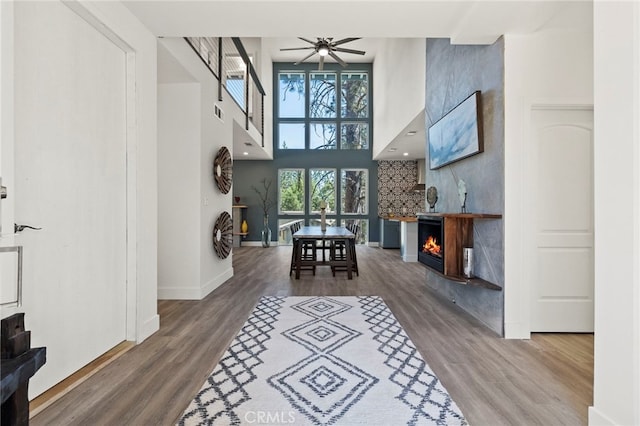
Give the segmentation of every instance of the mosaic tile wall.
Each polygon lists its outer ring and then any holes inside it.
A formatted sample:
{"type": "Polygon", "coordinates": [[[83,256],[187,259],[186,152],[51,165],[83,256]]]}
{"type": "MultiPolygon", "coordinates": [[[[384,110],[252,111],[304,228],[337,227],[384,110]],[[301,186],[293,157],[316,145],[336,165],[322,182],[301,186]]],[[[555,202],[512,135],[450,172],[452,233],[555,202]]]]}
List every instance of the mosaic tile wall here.
{"type": "Polygon", "coordinates": [[[411,216],[415,216],[417,212],[421,212],[425,211],[425,191],[415,192],[410,190],[417,182],[417,161],[411,161],[389,160],[391,161],[378,161],[378,216],[386,216],[391,212],[397,216],[406,215],[411,216]],[[407,212],[403,213],[403,208],[407,212]]]}

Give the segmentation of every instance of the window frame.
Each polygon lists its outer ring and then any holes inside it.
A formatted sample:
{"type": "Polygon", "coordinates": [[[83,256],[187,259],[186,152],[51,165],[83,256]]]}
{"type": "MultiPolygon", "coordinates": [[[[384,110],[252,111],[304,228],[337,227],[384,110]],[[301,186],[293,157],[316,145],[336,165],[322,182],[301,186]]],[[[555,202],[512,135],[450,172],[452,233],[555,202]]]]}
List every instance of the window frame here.
{"type": "Polygon", "coordinates": [[[300,150],[304,148],[281,148],[280,143],[280,124],[289,123],[303,123],[305,127],[305,133],[304,150],[313,151],[325,150],[330,151],[355,150],[351,148],[342,148],[342,126],[349,124],[367,124],[366,147],[357,150],[371,152],[372,146],[372,135],[373,119],[371,111],[372,97],[371,70],[357,67],[357,64],[351,64],[355,69],[345,70],[338,68],[321,71],[307,68],[295,70],[288,68],[279,69],[274,74],[274,78],[277,83],[277,94],[274,98],[274,139],[274,151],[284,152],[294,150],[300,150]],[[367,105],[365,117],[342,117],[342,100],[343,74],[365,74],[367,83],[367,105]],[[335,75],[334,87],[335,97],[335,117],[311,116],[311,74],[323,74],[321,73],[335,75]],[[304,84],[304,117],[280,117],[281,81],[281,75],[294,74],[301,74],[305,73],[304,84]],[[311,135],[313,125],[331,124],[335,126],[335,147],[325,148],[311,148],[311,135]]]}
{"type": "Polygon", "coordinates": [[[312,177],[312,171],[334,171],[334,195],[333,200],[326,200],[329,204],[329,206],[333,206],[333,211],[328,211],[327,216],[335,217],[338,213],[338,207],[337,203],[338,195],[338,169],[334,168],[326,167],[311,167],[306,170],[308,170],[309,180],[308,178],[309,186],[309,190],[307,195],[308,199],[308,207],[309,205],[308,214],[310,216],[318,216],[321,214],[320,210],[313,210],[313,205],[312,200],[313,194],[311,188],[313,184],[312,177]]]}
{"type": "Polygon", "coordinates": [[[344,167],[340,169],[340,176],[339,180],[340,184],[340,215],[349,217],[356,216],[369,216],[370,205],[369,207],[370,199],[369,190],[370,188],[369,169],[363,168],[356,168],[344,167]],[[346,171],[362,171],[366,173],[366,186],[365,190],[366,198],[366,203],[364,203],[367,209],[363,212],[345,212],[345,207],[342,203],[344,198],[344,190],[343,186],[342,175],[346,171]]]}
{"type": "Polygon", "coordinates": [[[306,216],[307,205],[306,194],[307,188],[306,168],[301,168],[285,167],[278,169],[278,190],[277,194],[278,210],[278,216],[306,216]],[[302,176],[303,180],[303,184],[302,211],[282,211],[281,207],[282,205],[282,187],[281,172],[284,171],[301,171],[302,176]]]}

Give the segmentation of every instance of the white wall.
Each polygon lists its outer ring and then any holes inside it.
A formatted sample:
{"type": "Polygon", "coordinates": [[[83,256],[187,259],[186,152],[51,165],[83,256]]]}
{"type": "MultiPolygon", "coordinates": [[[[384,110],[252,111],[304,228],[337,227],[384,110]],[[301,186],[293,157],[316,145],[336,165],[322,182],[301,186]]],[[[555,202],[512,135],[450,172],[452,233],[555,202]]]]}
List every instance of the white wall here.
{"type": "Polygon", "coordinates": [[[159,41],[163,52],[184,69],[185,76],[194,83],[169,82],[160,86],[159,126],[161,150],[162,154],[159,159],[160,182],[170,182],[174,190],[184,192],[186,205],[181,205],[164,196],[160,197],[160,208],[168,211],[160,213],[162,220],[158,229],[160,262],[179,260],[171,264],[171,272],[161,266],[159,280],[159,299],[201,299],[227,280],[233,275],[232,256],[220,260],[215,253],[212,242],[213,225],[223,210],[231,214],[232,191],[223,195],[215,184],[213,173],[213,161],[219,149],[224,146],[233,153],[233,120],[244,124],[244,116],[231,97],[221,101],[217,101],[217,81],[182,38],[166,38],[159,41]],[[224,110],[224,122],[213,115],[214,102],[224,110]],[[176,229],[177,221],[188,222],[182,235],[176,229]],[[186,152],[178,153],[183,144],[186,152]],[[172,159],[172,153],[177,155],[177,162],[172,159]],[[185,249],[188,254],[176,252],[185,249]]]}
{"type": "Polygon", "coordinates": [[[595,324],[594,399],[589,411],[589,425],[640,425],[640,11],[640,2],[594,2],[594,77],[595,106],[594,117],[595,141],[595,282],[595,297],[596,309],[595,324]]]}
{"type": "Polygon", "coordinates": [[[422,38],[410,39],[404,38],[390,39],[381,39],[381,46],[376,55],[373,66],[374,120],[375,129],[372,147],[372,154],[374,159],[424,108],[425,78],[425,62],[426,40],[422,38]]]}
{"type": "Polygon", "coordinates": [[[160,190],[158,196],[158,225],[159,233],[158,256],[158,287],[159,297],[164,299],[179,298],[188,289],[194,293],[193,298],[200,298],[200,250],[195,242],[200,240],[200,168],[193,165],[200,162],[200,85],[196,83],[158,84],[158,181],[160,190]]]}
{"type": "MultiPolygon", "coordinates": [[[[33,232],[15,237],[17,242],[25,244],[25,295],[23,308],[2,309],[2,318],[17,312],[25,312],[26,327],[32,331],[32,345],[48,347],[47,363],[31,382],[30,395],[34,397],[108,349],[95,341],[113,327],[119,330],[115,342],[126,339],[140,342],[159,328],[156,303],[156,190],[156,61],[155,38],[119,3],[71,3],[53,2],[14,4],[16,15],[2,2],[2,38],[3,88],[19,84],[26,98],[15,99],[8,105],[3,93],[3,155],[2,163],[12,170],[19,159],[21,165],[17,174],[25,188],[36,180],[46,183],[53,178],[64,177],[69,181],[37,200],[13,185],[10,190],[14,198],[20,201],[20,220],[44,222],[54,219],[41,234],[33,232]],[[111,196],[119,198],[118,217],[104,219],[104,231],[113,225],[122,231],[120,244],[106,253],[100,251],[101,243],[88,250],[85,245],[93,233],[84,226],[93,218],[91,211],[108,211],[111,196]],[[117,281],[126,283],[119,290],[126,301],[126,308],[117,324],[95,322],[102,316],[100,302],[116,293],[109,285],[110,276],[102,271],[111,264],[117,281]],[[61,264],[54,255],[38,257],[38,240],[48,233],[59,233],[60,251],[81,250],[71,263],[61,264]],[[114,121],[100,120],[93,127],[86,124],[104,111],[114,111],[114,102],[118,102],[116,145],[101,144],[99,148],[107,150],[95,156],[84,149],[105,139],[114,121]],[[100,68],[100,51],[97,46],[77,48],[70,51],[68,47],[90,42],[89,35],[119,54],[120,62],[115,71],[113,62],[100,68]],[[53,177],[45,167],[38,168],[36,159],[44,157],[53,163],[59,158],[72,161],[72,165],[53,177]],[[4,65],[12,62],[14,56],[20,59],[20,81],[12,79],[7,83],[4,65]],[[100,289],[73,280],[78,270],[97,275],[95,280],[102,282],[100,289]],[[56,191],[73,195],[69,204],[52,201],[54,215],[40,208],[46,200],[56,200],[56,191]],[[5,132],[6,111],[15,107],[15,131],[5,132]],[[14,138],[28,138],[31,145],[18,143],[21,153],[4,150],[13,145],[14,138]],[[85,28],[87,39],[75,33],[62,17],[76,23],[75,28],[85,28]],[[38,87],[60,93],[37,99],[38,87]],[[44,25],[24,28],[25,20],[41,19],[44,25]],[[55,48],[28,42],[39,39],[55,42],[55,48]],[[64,224],[65,214],[88,222],[64,224]],[[38,134],[38,120],[42,120],[49,131],[38,134]],[[66,136],[86,133],[86,137],[71,141],[66,136]],[[82,61],[90,61],[94,67],[90,73],[82,61]],[[89,171],[97,181],[83,181],[89,171]],[[79,148],[65,153],[55,147],[79,148]],[[119,81],[117,88],[104,84],[114,82],[114,76],[119,81]],[[37,276],[44,271],[54,271],[45,278],[37,276]],[[13,29],[22,36],[13,38],[13,29]],[[53,75],[52,69],[65,72],[53,75]],[[44,60],[46,51],[53,54],[44,60]]],[[[6,213],[18,219],[16,206],[6,213]]]]}
{"type": "MultiPolygon", "coordinates": [[[[14,41],[14,8],[13,2],[0,2],[0,49],[3,53],[0,58],[0,161],[0,176],[3,180],[3,185],[14,189],[13,179],[14,169],[13,165],[14,133],[13,95],[14,67],[13,49],[14,41]]],[[[9,193],[8,197],[0,202],[0,226],[2,234],[9,235],[13,233],[13,207],[14,194],[9,193]]],[[[7,245],[12,244],[8,241],[7,245]]]]}
{"type": "Polygon", "coordinates": [[[530,249],[523,224],[527,222],[528,207],[526,195],[535,189],[527,186],[531,180],[528,174],[526,146],[532,140],[527,133],[528,119],[531,113],[531,106],[536,103],[593,105],[593,66],[592,31],[556,31],[541,32],[531,35],[505,35],[505,212],[504,216],[505,236],[505,321],[505,338],[529,338],[530,287],[527,278],[527,255],[530,249]]]}
{"type": "Polygon", "coordinates": [[[128,188],[127,193],[128,215],[128,275],[127,298],[136,302],[128,304],[127,338],[139,343],[159,329],[159,317],[157,313],[157,196],[157,51],[156,38],[119,2],[84,2],[80,4],[69,2],[70,7],[74,7],[105,32],[127,52],[128,99],[127,114],[127,148],[128,188]]]}

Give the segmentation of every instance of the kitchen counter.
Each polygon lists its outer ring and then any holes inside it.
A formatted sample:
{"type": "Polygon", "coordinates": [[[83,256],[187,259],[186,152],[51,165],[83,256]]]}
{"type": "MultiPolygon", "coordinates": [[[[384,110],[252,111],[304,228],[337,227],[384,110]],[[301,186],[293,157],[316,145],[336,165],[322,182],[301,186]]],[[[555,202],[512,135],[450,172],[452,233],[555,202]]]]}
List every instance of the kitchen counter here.
{"type": "Polygon", "coordinates": [[[380,216],[381,222],[381,248],[400,248],[400,254],[404,262],[417,262],[417,256],[418,244],[417,240],[418,226],[418,218],[414,216],[380,216]],[[396,227],[391,229],[391,223],[396,227]]]}
{"type": "Polygon", "coordinates": [[[400,221],[401,246],[400,249],[402,258],[404,262],[418,262],[418,227],[417,218],[412,218],[415,220],[404,220],[400,221]]]}
{"type": "Polygon", "coordinates": [[[381,216],[380,218],[385,220],[403,222],[417,222],[418,218],[414,216],[390,216],[392,217],[386,216],[381,216]]]}

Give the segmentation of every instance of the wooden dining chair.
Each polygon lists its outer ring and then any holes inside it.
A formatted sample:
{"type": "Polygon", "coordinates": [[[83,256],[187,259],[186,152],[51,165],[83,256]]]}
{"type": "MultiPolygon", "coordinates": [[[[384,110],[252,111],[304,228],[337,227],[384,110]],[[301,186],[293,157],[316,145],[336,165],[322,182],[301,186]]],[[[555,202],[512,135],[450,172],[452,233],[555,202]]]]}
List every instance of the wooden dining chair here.
{"type": "MultiPolygon", "coordinates": [[[[293,243],[291,260],[290,267],[290,277],[296,268],[295,257],[296,249],[298,248],[298,244],[302,244],[302,249],[301,260],[311,260],[315,261],[317,259],[316,254],[316,241],[308,239],[292,239],[293,243]]],[[[301,228],[301,222],[296,222],[290,226],[291,236],[301,228]]],[[[299,270],[311,270],[314,276],[315,275],[316,269],[315,265],[310,265],[306,266],[301,266],[299,270]]]]}
{"type": "MultiPolygon", "coordinates": [[[[346,244],[352,244],[351,251],[351,259],[353,271],[359,276],[356,252],[356,243],[360,227],[355,222],[345,226],[348,230],[354,234],[355,238],[342,241],[336,241],[331,250],[331,256],[332,260],[342,261],[346,260],[347,251],[346,248],[346,244]]],[[[334,277],[336,270],[341,271],[346,270],[346,266],[332,266],[332,273],[334,277]]]]}

